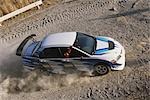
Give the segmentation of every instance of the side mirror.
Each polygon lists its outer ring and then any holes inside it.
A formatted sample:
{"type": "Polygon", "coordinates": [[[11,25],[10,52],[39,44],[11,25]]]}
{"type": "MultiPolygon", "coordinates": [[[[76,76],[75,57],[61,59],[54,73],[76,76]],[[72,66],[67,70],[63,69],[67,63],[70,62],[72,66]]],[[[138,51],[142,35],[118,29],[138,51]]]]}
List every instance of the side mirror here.
{"type": "Polygon", "coordinates": [[[81,56],[80,59],[83,59],[83,56],[81,56]]]}
{"type": "Polygon", "coordinates": [[[92,52],[93,55],[95,52],[92,52]]]}

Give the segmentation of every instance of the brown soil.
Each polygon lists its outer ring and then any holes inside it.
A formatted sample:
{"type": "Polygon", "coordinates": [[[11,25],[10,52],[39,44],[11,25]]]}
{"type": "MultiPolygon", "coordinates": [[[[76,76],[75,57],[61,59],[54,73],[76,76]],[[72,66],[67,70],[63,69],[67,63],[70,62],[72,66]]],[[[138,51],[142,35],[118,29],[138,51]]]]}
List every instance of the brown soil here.
{"type": "MultiPolygon", "coordinates": [[[[12,12],[16,10],[26,6],[39,0],[1,0],[0,3],[1,4],[0,7],[0,17],[7,14],[12,12]]],[[[44,7],[48,7],[49,5],[53,5],[61,1],[62,0],[43,0],[43,5],[44,7]]]]}

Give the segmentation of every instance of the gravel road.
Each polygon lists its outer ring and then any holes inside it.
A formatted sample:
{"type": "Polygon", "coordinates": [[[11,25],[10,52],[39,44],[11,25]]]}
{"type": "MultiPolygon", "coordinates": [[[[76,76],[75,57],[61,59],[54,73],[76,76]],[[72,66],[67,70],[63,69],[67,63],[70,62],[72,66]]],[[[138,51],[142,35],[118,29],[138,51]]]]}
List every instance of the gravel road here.
{"type": "Polygon", "coordinates": [[[44,9],[42,9],[31,15],[21,20],[16,18],[15,17],[15,22],[12,20],[7,21],[4,26],[0,28],[0,90],[0,99],[3,100],[150,100],[150,36],[150,4],[149,0],[64,0],[63,2],[57,5],[44,9]],[[37,72],[25,73],[22,67],[21,61],[20,57],[15,56],[15,51],[18,46],[23,39],[27,36],[31,34],[37,34],[38,39],[42,38],[45,34],[49,34],[59,32],[66,32],[68,31],[77,31],[84,32],[88,34],[109,36],[115,39],[121,43],[125,47],[126,53],[126,68],[122,71],[115,71],[111,72],[107,75],[98,77],[93,77],[81,76],[77,74],[65,75],[64,76],[58,75],[53,75],[49,76],[41,74],[37,72]]]}

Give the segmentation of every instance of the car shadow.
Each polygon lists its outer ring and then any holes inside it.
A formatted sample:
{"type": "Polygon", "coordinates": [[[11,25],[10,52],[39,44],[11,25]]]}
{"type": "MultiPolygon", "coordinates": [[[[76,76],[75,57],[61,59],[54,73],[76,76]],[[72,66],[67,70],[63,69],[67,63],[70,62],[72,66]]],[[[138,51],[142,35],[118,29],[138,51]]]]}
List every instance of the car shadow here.
{"type": "Polygon", "coordinates": [[[144,58],[140,59],[127,59],[126,62],[126,66],[129,67],[135,67],[140,66],[138,67],[143,66],[144,66],[148,64],[149,62],[149,60],[147,59],[142,59],[144,58]]]}

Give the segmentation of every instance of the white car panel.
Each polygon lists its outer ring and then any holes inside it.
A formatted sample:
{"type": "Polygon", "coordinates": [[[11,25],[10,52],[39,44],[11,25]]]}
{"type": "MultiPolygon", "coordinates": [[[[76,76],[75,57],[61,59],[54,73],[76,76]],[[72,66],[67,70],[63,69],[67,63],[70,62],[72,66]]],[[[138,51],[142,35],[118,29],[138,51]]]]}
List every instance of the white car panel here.
{"type": "Polygon", "coordinates": [[[97,39],[97,43],[96,50],[106,48],[108,48],[108,43],[98,40],[97,39]]]}
{"type": "Polygon", "coordinates": [[[72,46],[76,38],[76,32],[65,32],[63,33],[58,33],[46,36],[43,41],[41,46],[46,47],[58,45],[68,45],[72,46]]]}
{"type": "MultiPolygon", "coordinates": [[[[25,66],[31,66],[25,68],[29,69],[33,67],[35,67],[36,68],[38,64],[37,65],[37,61],[43,62],[39,55],[43,52],[45,52],[43,50],[55,47],[60,49],[61,50],[60,48],[64,47],[68,49],[68,48],[72,48],[77,51],[87,56],[77,56],[78,59],[75,59],[78,54],[77,53],[73,53],[75,54],[75,58],[74,55],[72,59],[70,56],[70,63],[74,57],[75,64],[74,65],[78,62],[79,65],[83,64],[82,67],[86,65],[91,66],[93,63],[93,66],[97,64],[102,61],[103,62],[111,64],[110,67],[113,70],[123,70],[123,69],[125,66],[125,50],[123,46],[120,43],[113,39],[109,37],[101,36],[94,37],[90,36],[87,35],[89,40],[85,41],[85,37],[84,38],[83,33],[75,32],[65,32],[63,33],[59,33],[48,35],[42,40],[43,41],[37,42],[29,43],[28,39],[30,39],[35,35],[32,35],[26,38],[20,46],[18,47],[17,52],[18,55],[23,57],[23,62],[25,66]],[[81,42],[79,40],[81,39],[77,39],[81,36],[82,37],[81,42]],[[87,49],[85,49],[84,46],[86,47],[90,47],[87,49]],[[83,44],[81,45],[77,45],[78,43],[83,44]],[[88,49],[91,48],[92,52],[88,49]],[[22,52],[22,55],[20,55],[20,52],[22,52]],[[89,41],[92,39],[93,42],[89,41]],[[34,59],[37,57],[38,59],[34,59]],[[40,57],[41,60],[39,60],[40,57]],[[82,61],[84,62],[79,62],[82,61]]],[[[52,62],[49,58],[49,63],[52,63],[53,66],[54,63],[56,59],[56,66],[59,61],[61,63],[69,60],[65,60],[69,58],[66,57],[65,58],[63,48],[62,51],[59,51],[59,55],[60,54],[57,59],[53,57],[51,58],[53,58],[52,62]],[[63,58],[58,58],[60,57],[62,57],[63,58]],[[61,60],[58,61],[58,59],[59,59],[61,60]]],[[[56,54],[58,53],[52,53],[58,50],[55,49],[54,51],[51,51],[51,53],[56,54]]],[[[55,72],[59,71],[56,69],[54,69],[55,72]]],[[[46,58],[48,54],[46,52],[46,58]]],[[[78,68],[81,69],[86,69],[84,68],[78,68]]],[[[65,63],[68,64],[68,63],[69,62],[65,63]]]]}

